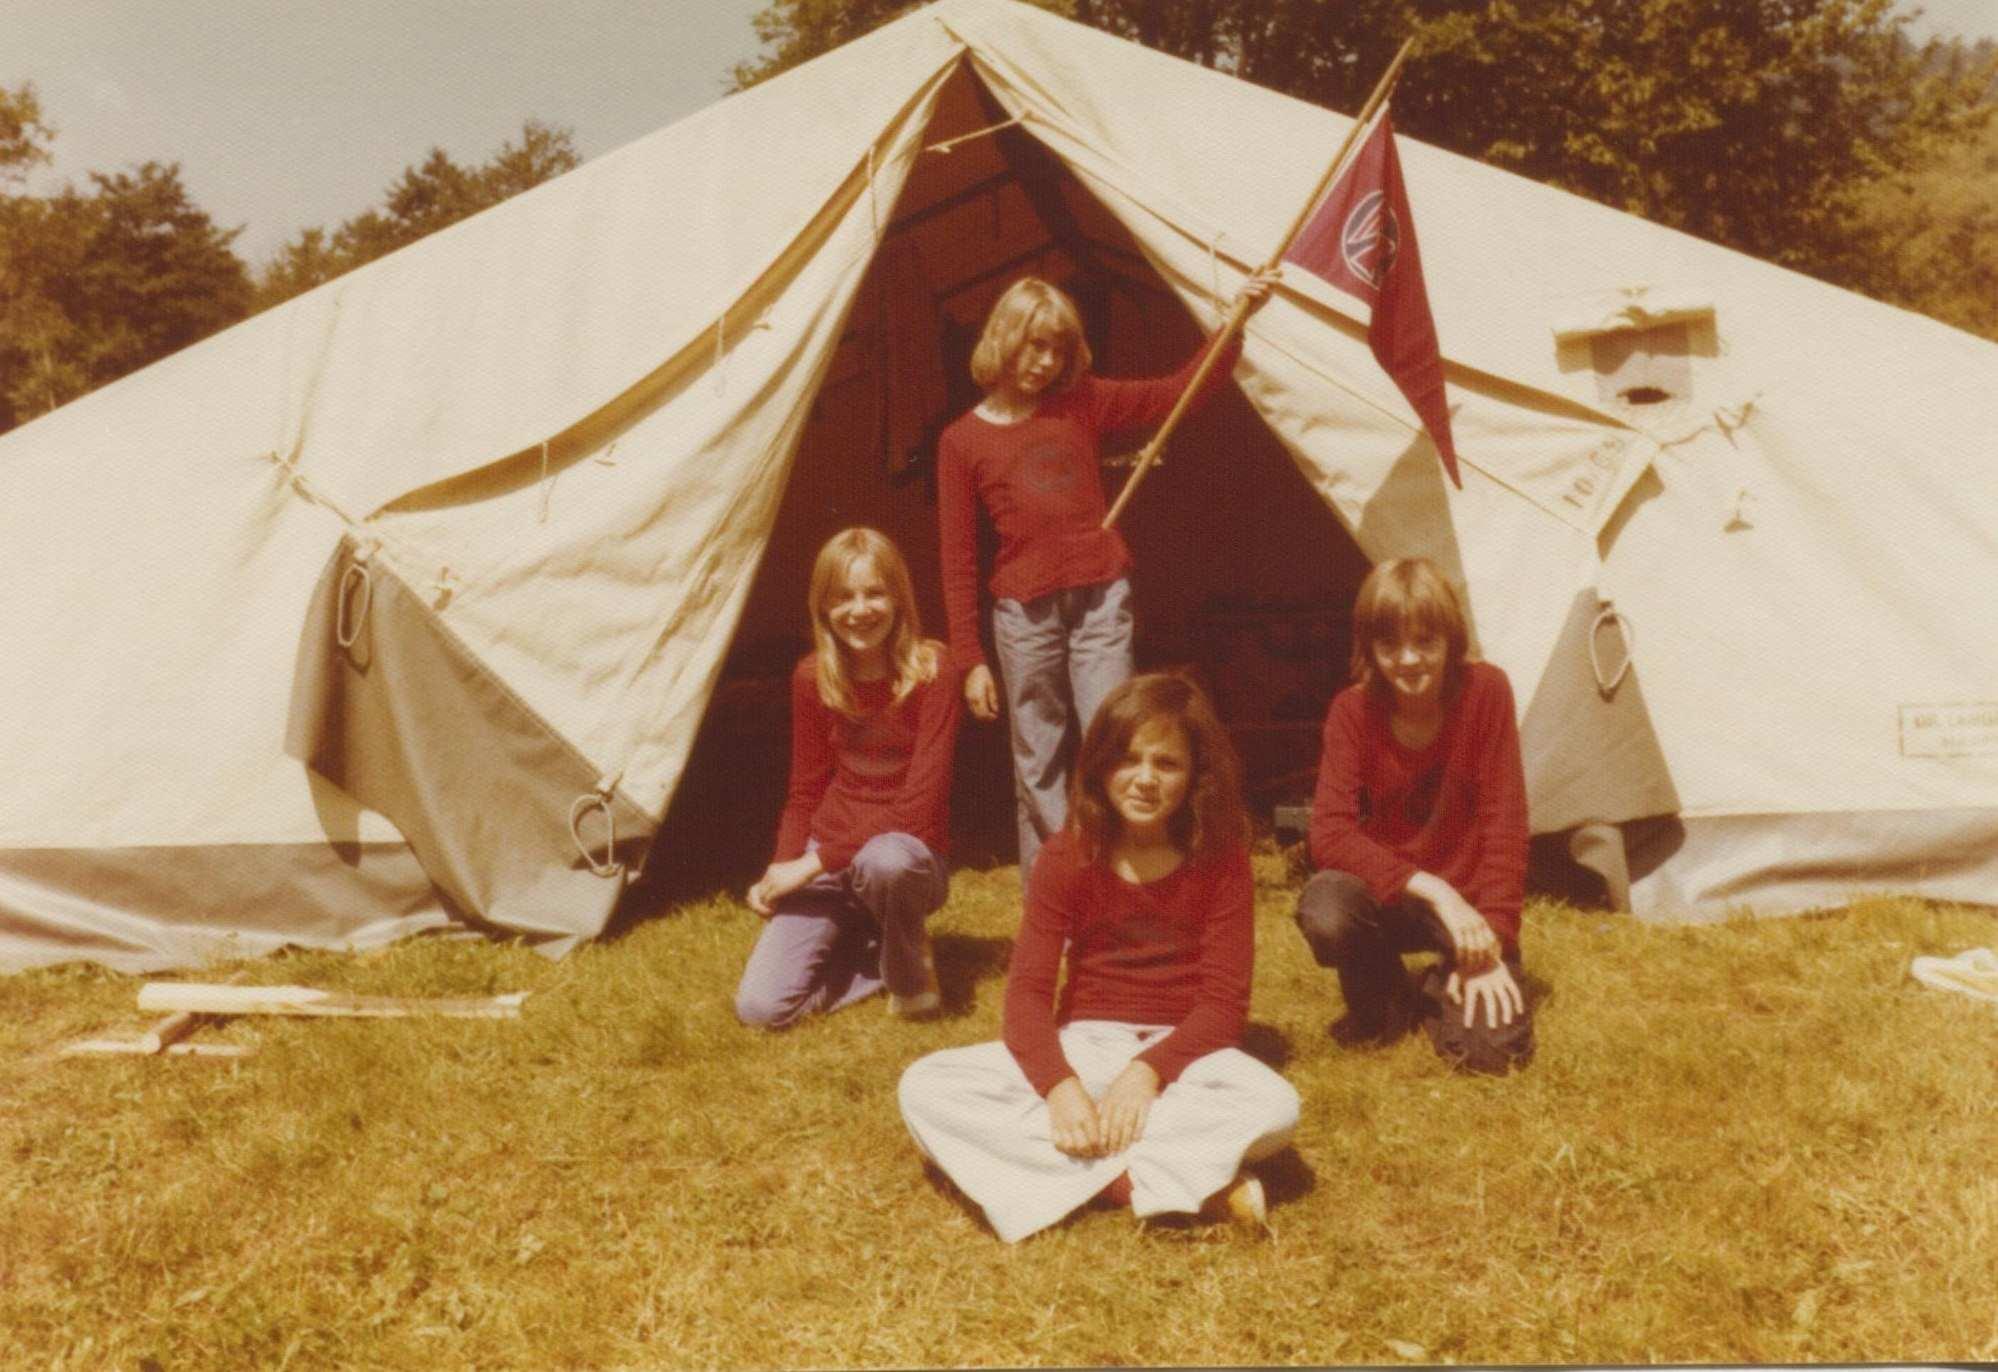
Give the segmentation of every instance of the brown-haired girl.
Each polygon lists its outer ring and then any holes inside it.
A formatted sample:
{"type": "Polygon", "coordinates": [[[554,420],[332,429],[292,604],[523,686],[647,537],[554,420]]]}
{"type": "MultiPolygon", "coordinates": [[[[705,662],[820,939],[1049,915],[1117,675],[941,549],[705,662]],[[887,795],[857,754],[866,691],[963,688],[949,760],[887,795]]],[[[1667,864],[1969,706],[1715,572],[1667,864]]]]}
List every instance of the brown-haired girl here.
{"type": "Polygon", "coordinates": [[[962,709],[961,686],[940,644],[923,638],[907,564],[891,540],[871,528],[850,528],[830,538],[815,561],[807,599],[815,646],[793,672],[791,778],[771,864],[747,894],[747,904],[766,921],[736,991],[736,1013],[745,1024],[779,1028],[809,1013],[837,1009],[887,986],[891,1012],[913,1016],[935,1011],[938,995],[925,924],[947,895],[946,852],[952,756],[962,709]]]}
{"type": "MultiPolygon", "coordinates": [[[[972,377],[987,395],[976,407],[943,430],[938,447],[941,564],[952,661],[965,673],[965,697],[979,719],[996,719],[1000,697],[978,635],[977,517],[981,507],[997,528],[998,549],[989,584],[994,600],[993,637],[1006,692],[1015,774],[1021,870],[1024,883],[1041,840],[1063,825],[1069,769],[1065,751],[1071,718],[1080,734],[1107,692],[1131,674],[1133,625],[1129,588],[1130,552],[1119,532],[1101,527],[1106,509],[1099,468],[1102,435],[1163,420],[1198,368],[1198,353],[1178,373],[1157,379],[1114,381],[1095,376],[1076,305],[1060,289],[1036,277],[1015,281],[995,302],[971,360],[972,377]]],[[[1209,373],[1210,383],[1229,374],[1239,352],[1239,334],[1209,373]]],[[[1255,305],[1266,298],[1272,278],[1257,274],[1241,291],[1255,305]]]]}
{"type": "Polygon", "coordinates": [[[1236,1048],[1248,1010],[1253,958],[1252,886],[1238,764],[1226,734],[1196,686],[1176,675],[1135,676],[1109,693],[1081,742],[1067,826],[1041,849],[1006,986],[1003,1041],[938,1052],[908,1067],[899,1089],[904,1118],[920,1149],[983,1209],[1001,1239],[1017,1242],[1100,1195],[1143,1216],[1186,1211],[1260,1222],[1265,1209],[1260,1182],[1240,1168],[1285,1146],[1298,1117],[1298,1095],[1275,1071],[1236,1048]]]}
{"type": "Polygon", "coordinates": [[[1389,1042],[1420,1019],[1439,1055],[1466,1069],[1501,1073],[1531,1057],[1533,1042],[1518,945],[1528,840],[1528,814],[1513,694],[1501,669],[1468,658],[1468,629],[1457,594],[1433,564],[1420,558],[1384,561],[1360,587],[1353,619],[1352,684],[1334,698],[1327,715],[1309,836],[1316,872],[1300,897],[1296,919],[1320,966],[1336,968],[1347,1011],[1332,1033],[1347,1044],[1389,1042]],[[1401,954],[1430,948],[1444,955],[1417,988],[1408,981],[1401,954]]]}

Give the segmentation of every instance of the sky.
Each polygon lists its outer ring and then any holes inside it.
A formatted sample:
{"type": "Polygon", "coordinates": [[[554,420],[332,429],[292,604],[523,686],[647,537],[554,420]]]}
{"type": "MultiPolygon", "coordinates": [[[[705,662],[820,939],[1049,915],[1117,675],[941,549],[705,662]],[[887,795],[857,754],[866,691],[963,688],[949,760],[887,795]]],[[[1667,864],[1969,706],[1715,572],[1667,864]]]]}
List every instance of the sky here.
{"type": "MultiPolygon", "coordinates": [[[[56,137],[54,168],[29,184],[35,190],[145,161],[178,162],[190,196],[222,226],[242,226],[236,250],[257,266],[304,227],[333,225],[379,203],[403,169],[439,146],[461,164],[485,161],[531,117],[569,128],[586,159],[611,150],[720,98],[732,66],[759,53],[751,18],[768,0],[0,0],[0,86],[33,81],[56,137]]],[[[1998,37],[1998,0],[1928,0],[1916,36],[1998,37]]]]}
{"type": "Polygon", "coordinates": [[[390,184],[437,145],[462,164],[485,161],[531,117],[569,128],[586,159],[609,151],[719,99],[733,65],[760,52],[750,19],[768,0],[0,0],[0,86],[33,81],[54,138],[55,167],[29,184],[35,190],[148,160],[177,163],[192,199],[221,225],[243,227],[235,248],[257,266],[305,226],[333,225],[379,203],[390,184]]]}

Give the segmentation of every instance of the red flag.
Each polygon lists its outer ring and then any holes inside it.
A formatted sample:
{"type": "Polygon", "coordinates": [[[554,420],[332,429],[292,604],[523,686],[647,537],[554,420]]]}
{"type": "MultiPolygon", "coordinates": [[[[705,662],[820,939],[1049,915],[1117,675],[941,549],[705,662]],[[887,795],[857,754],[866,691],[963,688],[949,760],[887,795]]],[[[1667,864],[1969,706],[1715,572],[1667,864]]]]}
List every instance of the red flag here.
{"type": "Polygon", "coordinates": [[[1453,484],[1461,488],[1446,399],[1438,339],[1426,295],[1413,220],[1401,174],[1388,114],[1385,109],[1304,229],[1297,236],[1284,257],[1370,305],[1369,340],[1376,359],[1396,383],[1429,432],[1453,484]]]}

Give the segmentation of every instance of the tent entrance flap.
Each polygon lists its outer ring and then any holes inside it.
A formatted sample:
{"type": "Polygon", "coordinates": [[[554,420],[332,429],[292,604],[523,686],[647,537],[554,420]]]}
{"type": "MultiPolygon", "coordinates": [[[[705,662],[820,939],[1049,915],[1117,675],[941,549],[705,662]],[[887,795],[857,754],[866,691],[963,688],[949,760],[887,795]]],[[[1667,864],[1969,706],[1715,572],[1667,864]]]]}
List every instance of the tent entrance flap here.
{"type": "Polygon", "coordinates": [[[600,932],[650,844],[653,822],[476,658],[381,558],[359,556],[352,540],[344,537],[317,585],[300,642],[286,750],[397,825],[433,883],[467,916],[534,941],[555,955],[600,932]]]}
{"type": "MultiPolygon", "coordinates": [[[[791,668],[810,644],[804,607],[814,555],[828,537],[853,523],[874,526],[897,542],[911,568],[924,632],[944,633],[934,462],[938,432],[979,400],[969,358],[993,303],[1016,278],[1038,274],[1074,296],[1098,372],[1111,377],[1149,377],[1177,370],[1206,337],[1207,279],[1190,292],[1162,274],[1112,208],[1026,125],[992,129],[1001,116],[974,64],[961,63],[943,84],[923,139],[928,146],[983,130],[986,135],[916,157],[894,203],[883,203],[881,236],[815,391],[709,713],[682,784],[714,803],[676,809],[665,827],[674,866],[706,864],[720,846],[740,851],[725,879],[746,878],[761,861],[781,800],[785,694],[791,668]]],[[[1247,759],[1259,796],[1314,755],[1326,702],[1342,677],[1346,615],[1368,560],[1237,385],[1225,381],[1175,437],[1165,465],[1120,528],[1134,552],[1140,664],[1194,667],[1207,682],[1247,759]]],[[[964,852],[1011,858],[1013,790],[1003,731],[966,728],[961,745],[955,839],[964,852]]],[[[1112,435],[1106,455],[1136,448],[1143,430],[1112,435]]],[[[1123,475],[1114,465],[1101,478],[1110,492],[1123,475]]]]}

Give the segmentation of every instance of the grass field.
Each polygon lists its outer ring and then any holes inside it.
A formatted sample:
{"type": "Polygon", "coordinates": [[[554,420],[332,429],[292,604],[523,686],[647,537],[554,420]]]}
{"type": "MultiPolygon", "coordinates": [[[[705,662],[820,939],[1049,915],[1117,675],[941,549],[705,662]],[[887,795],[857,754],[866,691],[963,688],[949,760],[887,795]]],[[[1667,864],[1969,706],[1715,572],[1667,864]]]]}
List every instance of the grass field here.
{"type": "Polygon", "coordinates": [[[1275,858],[1260,860],[1259,957],[1250,1048],[1285,1072],[1305,1101],[1295,1148],[1267,1167],[1273,1234],[1137,1222],[1095,1211],[1010,1248],[924,1173],[894,1109],[898,1072],[923,1051],[994,1036],[1018,894],[1012,869],[962,872],[935,929],[950,1010],[927,1026],[890,1021],[878,1000],[778,1036],[738,1029],[729,996],[756,922],[734,899],[695,901],[556,965],[518,948],[436,938],[370,956],[295,955],[207,971],[395,996],[533,992],[518,1022],[237,1020],[202,1037],[258,1045],[245,1061],[51,1058],[70,1038],[142,1028],[132,979],[76,966],[0,979],[0,1366],[13,1368],[712,1367],[1055,1364],[1968,1360],[1998,1358],[1998,1010],[1911,983],[1909,957],[1998,942],[1990,913],[1880,898],[1825,916],[1667,929],[1540,904],[1527,913],[1526,964],[1545,989],[1536,1064],[1508,1081],[1450,1076],[1419,1038],[1366,1055],[1337,1050],[1324,1033],[1339,1000],[1288,924],[1291,895],[1275,858]]]}

